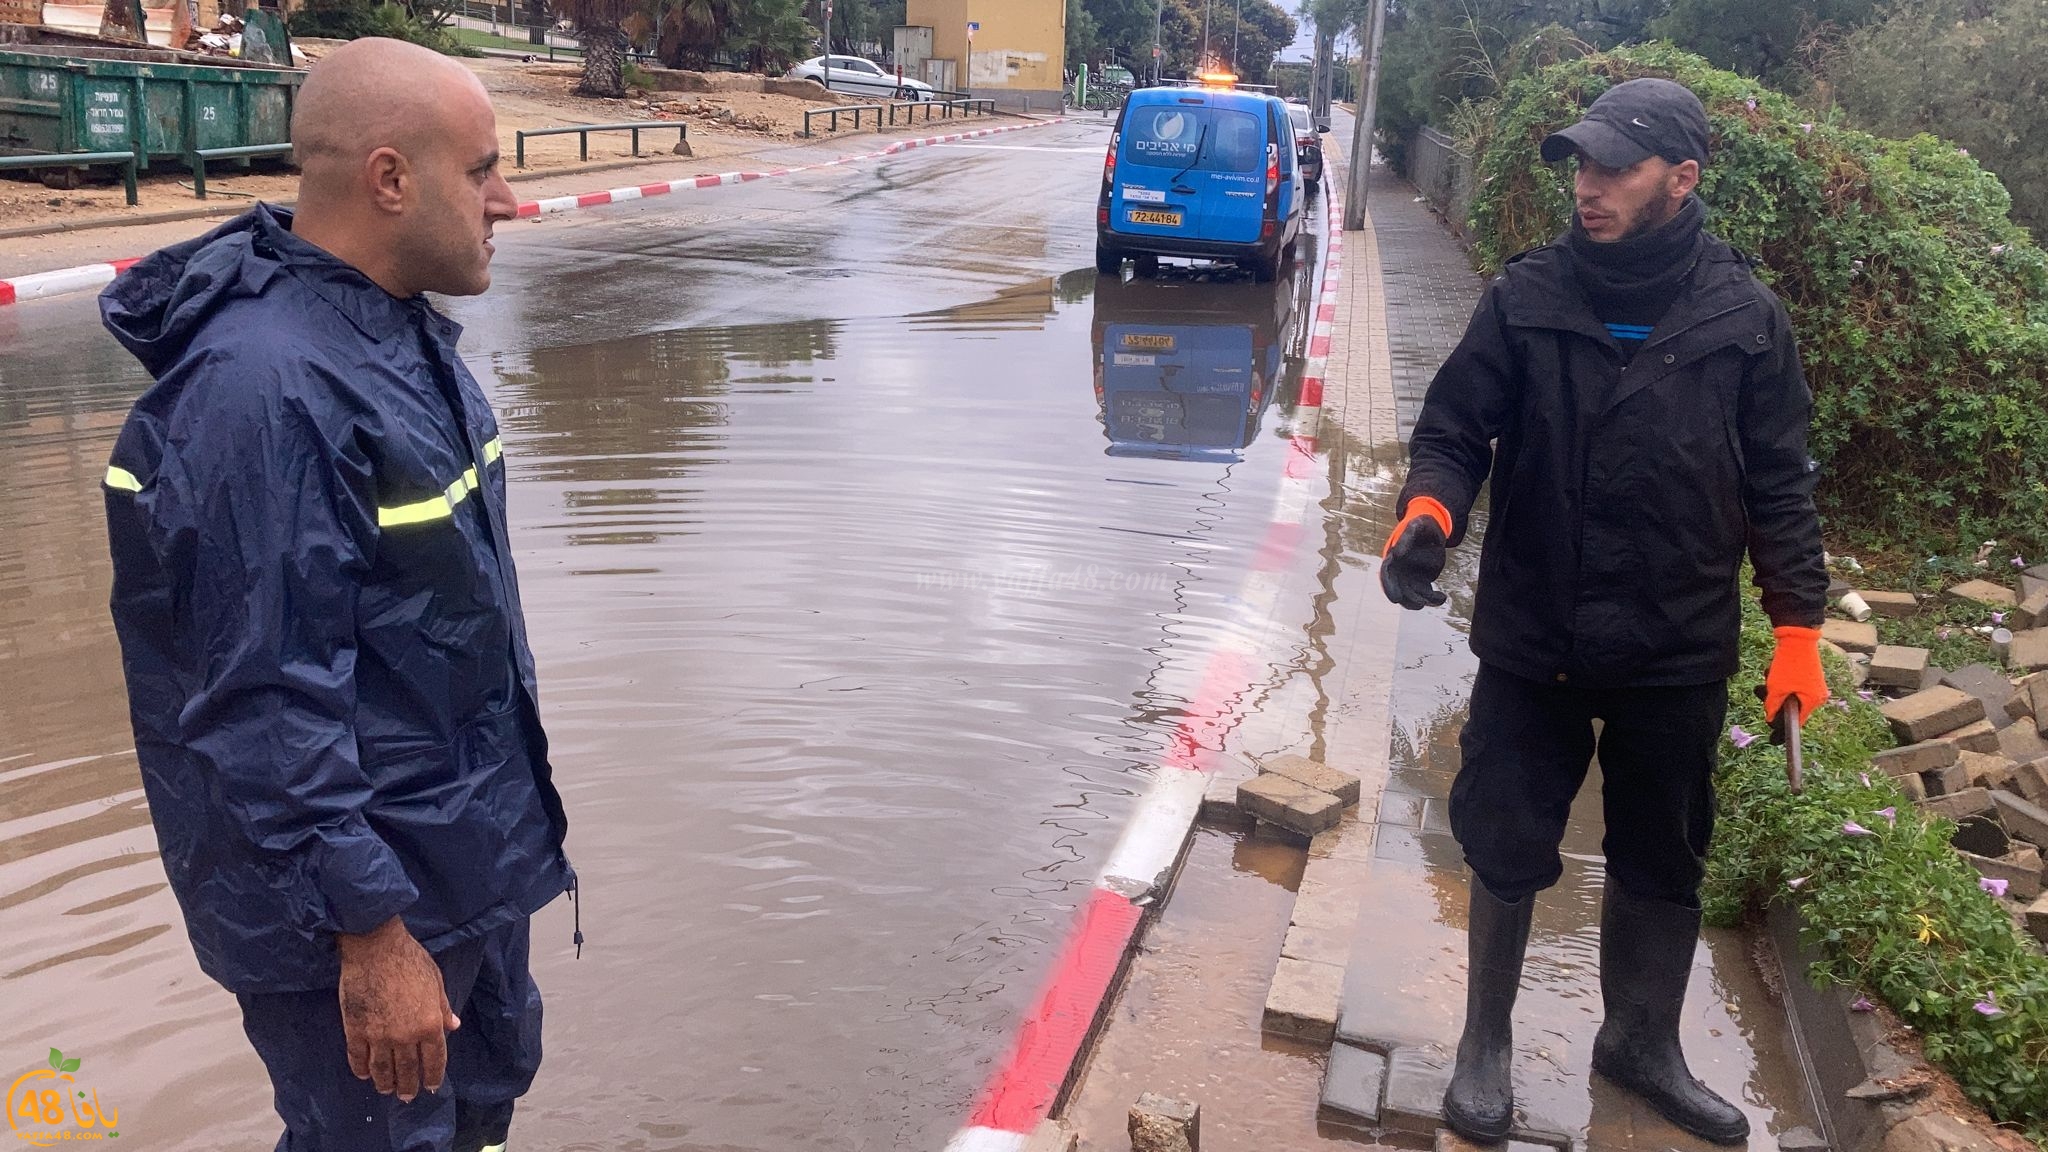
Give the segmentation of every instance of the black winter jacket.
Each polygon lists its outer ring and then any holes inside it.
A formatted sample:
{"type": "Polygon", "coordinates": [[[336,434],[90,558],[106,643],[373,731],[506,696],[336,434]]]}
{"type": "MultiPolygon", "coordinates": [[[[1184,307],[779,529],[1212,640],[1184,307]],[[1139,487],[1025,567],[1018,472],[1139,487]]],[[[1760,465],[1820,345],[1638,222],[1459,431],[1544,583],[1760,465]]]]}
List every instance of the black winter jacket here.
{"type": "Polygon", "coordinates": [[[1462,538],[1480,485],[1491,477],[1490,514],[1482,554],[1470,645],[1481,660],[1528,679],[1588,685],[1664,686],[1709,683],[1738,668],[1739,572],[1746,549],[1773,624],[1820,625],[1828,585],[1813,494],[1817,477],[1806,443],[1811,404],[1786,311],[1740,255],[1720,240],[1703,235],[1693,271],[1670,310],[1630,361],[1595,317],[1575,276],[1564,240],[1521,254],[1489,285],[1461,342],[1435,376],[1410,443],[1410,471],[1399,506],[1422,494],[1441,501],[1454,517],[1453,546],[1462,538]]]}

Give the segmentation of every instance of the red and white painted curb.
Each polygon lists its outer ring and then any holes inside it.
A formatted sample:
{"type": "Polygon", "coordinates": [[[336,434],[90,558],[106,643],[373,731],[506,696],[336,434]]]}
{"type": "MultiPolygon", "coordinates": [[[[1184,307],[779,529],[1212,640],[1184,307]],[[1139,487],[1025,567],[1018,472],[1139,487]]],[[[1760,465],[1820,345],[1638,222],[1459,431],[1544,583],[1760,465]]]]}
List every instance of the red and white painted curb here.
{"type": "MultiPolygon", "coordinates": [[[[518,205],[516,218],[529,218],[680,192],[735,184],[878,159],[914,149],[1061,123],[1059,118],[903,141],[876,151],[811,164],[759,172],[733,172],[524,202],[518,205]]],[[[136,257],[105,263],[96,263],[0,280],[0,306],[101,288],[142,258],[136,257]]]]}
{"type": "Polygon", "coordinates": [[[1136,941],[1146,910],[1160,904],[1191,835],[1208,782],[1203,750],[1219,748],[1269,651],[1285,575],[1314,510],[1316,439],[1341,274],[1342,234],[1331,226],[1342,219],[1342,204],[1333,188],[1324,195],[1326,254],[1309,357],[1288,436],[1289,447],[1269,526],[1238,600],[1239,624],[1210,652],[1198,686],[1172,736],[1157,774],[1083,902],[1038,999],[1022,1021],[1014,1048],[988,1079],[966,1123],[947,1144],[944,1152],[1021,1152],[1036,1127],[1047,1118],[1110,997],[1116,977],[1136,941]]]}

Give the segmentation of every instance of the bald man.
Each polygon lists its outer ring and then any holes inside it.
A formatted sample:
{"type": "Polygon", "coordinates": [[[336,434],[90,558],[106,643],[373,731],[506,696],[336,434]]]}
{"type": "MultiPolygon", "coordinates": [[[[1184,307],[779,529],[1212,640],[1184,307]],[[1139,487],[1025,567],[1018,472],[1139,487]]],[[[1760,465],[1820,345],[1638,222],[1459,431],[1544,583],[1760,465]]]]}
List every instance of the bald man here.
{"type": "Polygon", "coordinates": [[[239,998],[246,1032],[270,1072],[286,1150],[468,1152],[499,1147],[540,1062],[541,1003],[528,971],[529,916],[576,884],[562,847],[567,822],[552,780],[506,526],[503,450],[492,410],[455,351],[459,332],[423,294],[477,295],[488,287],[492,226],[515,215],[515,200],[501,175],[493,112],[477,79],[458,63],[406,43],[371,39],[342,46],[313,69],[297,96],[292,132],[302,175],[296,211],[263,204],[201,238],[154,253],[102,294],[103,322],[155,378],[118,437],[104,486],[115,578],[112,598],[142,775],[166,869],[202,969],[239,998]]]}

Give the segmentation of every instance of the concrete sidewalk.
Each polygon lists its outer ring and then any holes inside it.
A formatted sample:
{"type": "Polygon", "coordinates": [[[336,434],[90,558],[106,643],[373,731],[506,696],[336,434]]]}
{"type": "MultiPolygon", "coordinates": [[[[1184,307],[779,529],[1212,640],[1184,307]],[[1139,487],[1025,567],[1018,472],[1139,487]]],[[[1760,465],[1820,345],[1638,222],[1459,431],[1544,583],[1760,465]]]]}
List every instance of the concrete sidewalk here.
{"type": "MultiPolygon", "coordinates": [[[[1440,584],[1452,597],[1443,609],[1399,614],[1385,788],[1359,808],[1373,827],[1371,864],[1363,872],[1351,959],[1347,968],[1324,1116],[1344,1106],[1367,1128],[1425,1135],[1433,1130],[1463,1021],[1467,876],[1460,850],[1449,834],[1446,798],[1458,765],[1458,737],[1476,661],[1466,645],[1484,507],[1440,584]]],[[[1707,1148],[1589,1073],[1591,1039],[1601,1017],[1597,964],[1603,833],[1597,765],[1573,810],[1563,880],[1539,899],[1516,1017],[1516,1095],[1528,1136],[1555,1145],[1607,1150],[1707,1148]]],[[[1406,440],[1434,371],[1456,344],[1483,286],[1459,246],[1410,185],[1376,169],[1368,204],[1373,265],[1357,279],[1377,282],[1385,304],[1361,299],[1340,330],[1365,357],[1351,378],[1387,373],[1399,439],[1406,440]]],[[[1815,1126],[1813,1107],[1782,1007],[1760,977],[1746,936],[1711,931],[1699,949],[1683,1030],[1694,1073],[1750,1114],[1753,1149],[1795,1146],[1815,1126]]]]}

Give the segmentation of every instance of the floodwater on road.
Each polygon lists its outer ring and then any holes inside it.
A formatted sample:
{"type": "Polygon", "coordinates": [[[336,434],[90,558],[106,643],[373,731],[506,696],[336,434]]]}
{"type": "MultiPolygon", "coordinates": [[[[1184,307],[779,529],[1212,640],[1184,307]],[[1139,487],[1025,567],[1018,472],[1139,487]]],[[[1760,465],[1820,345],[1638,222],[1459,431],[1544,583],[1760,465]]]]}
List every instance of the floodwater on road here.
{"type": "MultiPolygon", "coordinates": [[[[872,315],[851,284],[811,318],[756,325],[662,327],[584,341],[483,343],[470,361],[498,410],[507,459],[512,528],[589,942],[574,960],[565,901],[536,918],[535,971],[547,997],[547,1061],[514,1129],[514,1142],[542,1149],[786,1149],[937,1147],[963,1116],[990,1063],[1002,1057],[1077,904],[1187,704],[1188,669],[1235,626],[1235,600],[1272,510],[1301,358],[1299,300],[1313,261],[1291,282],[1121,284],[1058,268],[1069,239],[999,289],[914,315],[872,315]]],[[[141,375],[75,302],[0,336],[0,863],[0,1068],[32,1069],[60,1047],[121,1117],[122,1134],[153,1148],[258,1147],[276,1135],[263,1072],[241,1036],[234,1001],[197,971],[156,854],[133,755],[112,628],[99,479],[141,375]]],[[[475,336],[510,324],[486,299],[455,308],[475,336]]]]}

